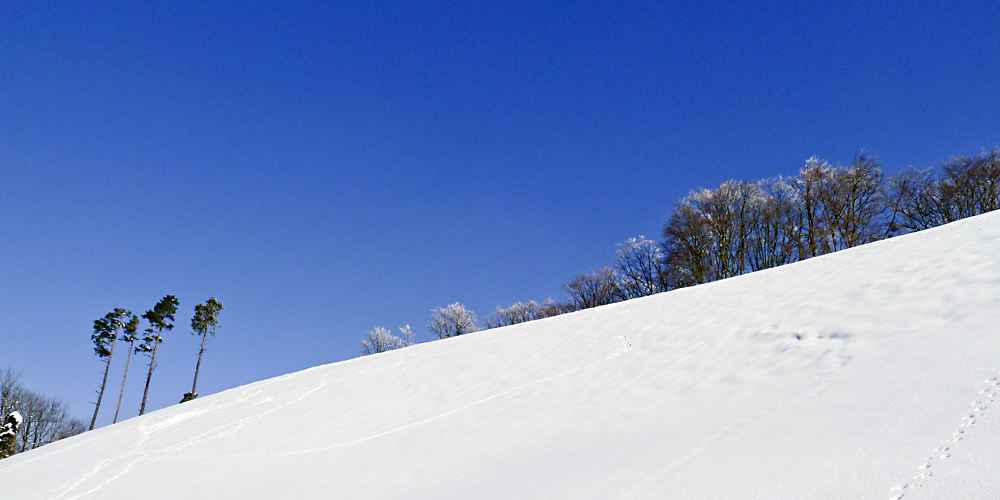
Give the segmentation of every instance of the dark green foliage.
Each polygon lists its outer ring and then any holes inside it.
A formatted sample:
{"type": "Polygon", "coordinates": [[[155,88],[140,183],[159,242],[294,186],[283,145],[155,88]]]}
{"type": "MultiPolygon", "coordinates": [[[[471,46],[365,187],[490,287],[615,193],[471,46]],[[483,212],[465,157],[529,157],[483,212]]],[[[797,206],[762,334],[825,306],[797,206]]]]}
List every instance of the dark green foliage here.
{"type": "Polygon", "coordinates": [[[138,340],[137,332],[139,323],[139,318],[127,311],[125,311],[129,314],[128,321],[124,324],[123,333],[120,339],[121,341],[132,343],[138,340]]]}
{"type": "Polygon", "coordinates": [[[94,349],[97,356],[102,359],[109,358],[112,354],[118,331],[121,326],[117,316],[119,312],[124,313],[125,311],[121,309],[116,309],[112,312],[110,312],[103,317],[94,321],[92,340],[95,345],[94,349]]]}
{"type": "Polygon", "coordinates": [[[95,411],[90,426],[90,431],[94,428],[106,385],[112,355],[119,331],[126,329],[131,322],[137,320],[131,312],[120,308],[116,308],[101,318],[94,321],[94,331],[92,338],[95,344],[95,353],[105,362],[106,366],[104,375],[95,406],[95,411]]]}
{"type": "Polygon", "coordinates": [[[186,393],[181,402],[192,400],[197,397],[196,388],[201,359],[205,348],[205,344],[208,334],[214,336],[218,327],[218,315],[224,308],[223,304],[214,297],[205,302],[207,303],[195,306],[195,314],[191,321],[192,334],[197,335],[202,337],[201,347],[200,347],[192,389],[190,393],[186,393]]]}
{"type": "Polygon", "coordinates": [[[150,325],[147,329],[142,343],[135,349],[137,353],[141,352],[146,353],[150,356],[149,369],[142,402],[139,415],[143,415],[147,399],[150,380],[155,366],[155,357],[158,346],[162,341],[162,332],[172,330],[174,318],[179,302],[173,295],[167,295],[156,304],[153,309],[146,312],[142,317],[147,320],[150,325]]]}
{"type": "Polygon", "coordinates": [[[13,454],[16,441],[16,437],[21,423],[23,419],[19,412],[15,410],[8,414],[0,430],[0,459],[5,458],[13,454]]]}
{"type": "Polygon", "coordinates": [[[146,334],[142,340],[142,344],[136,348],[136,352],[150,352],[155,350],[157,344],[163,341],[161,335],[164,330],[168,331],[173,329],[174,314],[176,313],[179,302],[173,295],[167,295],[150,310],[149,310],[141,317],[146,320],[151,326],[145,330],[146,334]]]}
{"type": "Polygon", "coordinates": [[[207,334],[215,335],[218,323],[218,315],[224,308],[223,304],[213,297],[204,304],[195,305],[195,314],[191,322],[191,326],[193,330],[192,335],[198,335],[203,337],[207,334]]]}

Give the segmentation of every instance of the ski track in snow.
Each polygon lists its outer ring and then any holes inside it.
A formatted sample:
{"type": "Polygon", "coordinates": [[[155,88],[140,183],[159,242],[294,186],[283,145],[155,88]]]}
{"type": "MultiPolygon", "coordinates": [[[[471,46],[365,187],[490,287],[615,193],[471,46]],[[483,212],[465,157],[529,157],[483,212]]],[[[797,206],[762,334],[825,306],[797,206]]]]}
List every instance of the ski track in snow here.
{"type": "Polygon", "coordinates": [[[138,429],[142,432],[142,437],[129,453],[124,455],[104,460],[97,463],[89,472],[78,479],[75,483],[62,487],[63,492],[51,499],[56,500],[65,497],[88,479],[102,471],[110,464],[116,461],[138,455],[115,475],[94,487],[72,497],[68,497],[67,500],[73,500],[92,493],[112,482],[119,477],[129,472],[135,464],[141,461],[150,454],[143,449],[143,445],[148,439],[150,435],[150,431],[145,428],[149,420],[141,422],[138,429]]]}
{"type": "MultiPolygon", "coordinates": [[[[230,434],[238,431],[246,421],[259,418],[264,415],[278,411],[305,398],[335,381],[356,377],[366,373],[392,373],[413,368],[391,368],[414,363],[437,355],[425,356],[411,360],[399,362],[379,369],[357,372],[344,376],[330,378],[328,374],[323,376],[318,384],[298,397],[273,408],[246,418],[211,429],[175,445],[152,451],[145,449],[144,445],[156,430],[216,409],[215,403],[209,409],[182,413],[164,421],[152,423],[148,420],[141,422],[138,427],[143,436],[128,453],[98,462],[90,471],[71,484],[60,487],[61,492],[50,500],[75,500],[94,493],[129,472],[138,462],[174,459],[243,458],[273,456],[292,456],[319,453],[360,443],[425,424],[468,409],[525,388],[559,378],[617,358],[631,349],[632,345],[625,334],[620,334],[616,337],[623,343],[621,350],[605,358],[505,390],[431,417],[350,441],[314,449],[284,452],[193,455],[151,456],[182,449],[197,443],[204,437],[230,434]],[[87,490],[69,497],[78,487],[113,463],[135,457],[116,474],[87,490]],[[221,432],[217,432],[226,427],[234,427],[221,432]]],[[[236,401],[246,402],[253,396],[262,392],[263,387],[277,382],[281,377],[247,387],[236,401]]],[[[610,337],[596,336],[585,339],[576,339],[556,345],[610,337]]],[[[502,351],[486,355],[494,356],[514,351],[502,351]]]]}
{"type": "MultiPolygon", "coordinates": [[[[435,353],[413,359],[399,361],[390,365],[370,370],[356,371],[342,376],[333,376],[329,373],[323,375],[320,383],[299,397],[281,404],[275,407],[223,425],[214,427],[175,445],[164,448],[159,451],[176,451],[199,443],[203,438],[231,434],[239,431],[247,423],[285,408],[304,399],[310,394],[324,388],[331,383],[372,374],[392,374],[419,369],[425,367],[421,362],[425,360],[440,357],[442,353],[435,353]]],[[[592,336],[584,338],[574,339],[521,349],[509,349],[501,351],[495,351],[478,355],[473,358],[492,357],[510,354],[527,350],[534,350],[604,339],[608,336],[592,336]]],[[[265,386],[279,381],[281,377],[259,384],[255,387],[247,389],[237,400],[241,402],[245,402],[255,395],[262,392],[265,386]]],[[[624,335],[620,335],[626,345],[625,351],[631,347],[624,335]]],[[[279,455],[283,453],[264,453],[253,456],[261,456],[279,455]]],[[[254,405],[263,403],[263,400],[254,403],[254,405]]],[[[387,431],[379,435],[386,434],[393,431],[387,431]]],[[[431,419],[435,419],[443,415],[431,419]]]]}
{"type": "MultiPolygon", "coordinates": [[[[546,377],[505,390],[431,417],[350,441],[314,449],[283,452],[257,453],[239,453],[215,455],[197,455],[156,457],[155,459],[182,459],[205,458],[250,457],[279,456],[289,456],[318,453],[356,444],[431,422],[462,411],[525,388],[559,378],[575,372],[584,370],[618,357],[631,349],[631,345],[625,335],[618,335],[623,345],[622,350],[615,353],[605,358],[546,377]]],[[[162,451],[176,449],[180,446],[164,448],[162,451]]],[[[274,412],[276,408],[267,412],[274,412]]],[[[320,389],[318,387],[310,392],[320,389]]]]}
{"type": "Polygon", "coordinates": [[[892,486],[890,500],[902,500],[908,490],[923,487],[934,474],[933,467],[935,463],[950,459],[955,448],[964,438],[966,433],[976,423],[976,419],[993,404],[994,400],[1000,388],[1000,368],[993,368],[975,400],[970,403],[971,410],[964,414],[956,431],[944,442],[933,450],[930,456],[926,457],[917,468],[919,472],[908,481],[892,486]]]}

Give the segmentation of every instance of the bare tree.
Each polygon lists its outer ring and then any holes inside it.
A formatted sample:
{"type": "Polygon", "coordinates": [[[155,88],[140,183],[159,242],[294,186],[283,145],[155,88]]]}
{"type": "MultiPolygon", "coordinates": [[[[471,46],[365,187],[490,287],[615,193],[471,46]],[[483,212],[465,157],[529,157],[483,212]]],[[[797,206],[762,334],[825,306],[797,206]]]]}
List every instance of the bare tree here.
{"type": "Polygon", "coordinates": [[[407,347],[414,344],[414,336],[408,324],[404,327],[400,328],[401,336],[399,337],[392,335],[388,330],[383,327],[377,327],[365,333],[365,338],[362,342],[362,355],[369,355],[407,347]]]}
{"type": "Polygon", "coordinates": [[[950,222],[1000,209],[1000,149],[995,148],[989,152],[984,152],[975,157],[956,157],[942,166],[942,178],[939,182],[940,202],[943,206],[946,221],[950,222]]]}
{"type": "MultiPolygon", "coordinates": [[[[910,169],[884,179],[879,162],[861,151],[848,167],[834,166],[815,157],[808,159],[797,178],[754,182],[728,181],[715,190],[704,189],[692,192],[677,204],[664,227],[663,253],[660,288],[667,289],[699,284],[785,264],[891,237],[902,230],[919,230],[1000,208],[1000,148],[973,158],[957,157],[944,165],[939,180],[928,170],[910,169]]],[[[626,276],[619,284],[624,299],[640,295],[628,288],[638,281],[619,250],[619,270],[626,276]]]]}
{"type": "Polygon", "coordinates": [[[882,196],[882,176],[879,163],[862,152],[856,156],[853,164],[847,168],[834,168],[830,170],[830,175],[822,187],[820,199],[826,215],[826,226],[829,231],[831,251],[836,251],[887,238],[891,235],[889,208],[882,196]]]}
{"type": "Polygon", "coordinates": [[[485,327],[489,329],[512,325],[559,315],[574,310],[572,306],[549,298],[541,303],[530,301],[526,303],[518,302],[506,308],[497,307],[497,309],[483,320],[485,327]]]}
{"type": "Polygon", "coordinates": [[[27,451],[81,432],[86,429],[86,425],[82,422],[69,416],[66,406],[61,401],[39,395],[29,391],[24,391],[20,404],[23,419],[15,449],[15,453],[27,451]]]}
{"type": "Polygon", "coordinates": [[[539,304],[539,307],[536,320],[560,315],[572,311],[572,307],[565,303],[554,300],[548,297],[546,300],[539,304]]]}
{"type": "Polygon", "coordinates": [[[6,368],[0,372],[0,414],[5,415],[18,409],[20,400],[24,389],[20,381],[20,373],[9,368],[6,368]]]}
{"type": "Polygon", "coordinates": [[[664,275],[668,278],[662,285],[687,286],[732,277],[742,274],[752,267],[753,253],[752,238],[761,231],[758,226],[762,223],[762,210],[767,206],[768,196],[759,183],[728,181],[716,190],[703,189],[692,193],[679,202],[664,229],[665,269],[664,275]]]}
{"type": "Polygon", "coordinates": [[[666,290],[665,277],[663,263],[664,257],[661,247],[655,242],[640,235],[618,244],[616,268],[620,272],[618,287],[618,292],[623,300],[655,294],[666,290]]]}
{"type": "MultiPolygon", "coordinates": [[[[87,428],[85,423],[70,416],[64,403],[54,398],[48,398],[26,389],[21,383],[19,374],[9,368],[0,371],[0,413],[7,416],[16,411],[21,418],[13,437],[8,438],[7,447],[7,455],[30,450],[51,442],[84,432],[87,428]]],[[[4,453],[0,449],[0,459],[4,453]]]]}
{"type": "Polygon", "coordinates": [[[885,196],[894,214],[893,223],[899,229],[911,231],[918,231],[941,225],[947,222],[946,212],[942,207],[939,188],[931,169],[918,169],[911,167],[887,178],[884,186],[885,196]]]}
{"type": "Polygon", "coordinates": [[[496,310],[491,314],[483,319],[483,321],[487,329],[495,328],[517,324],[534,320],[539,318],[541,313],[541,307],[536,301],[530,301],[527,303],[518,302],[505,309],[498,306],[496,310]]]}
{"type": "Polygon", "coordinates": [[[709,282],[716,278],[714,271],[709,263],[710,255],[714,250],[711,237],[708,231],[706,218],[692,202],[690,196],[678,202],[663,230],[667,278],[672,286],[677,288],[709,282]]]}
{"type": "Polygon", "coordinates": [[[797,203],[797,194],[793,187],[784,179],[780,177],[759,183],[763,192],[756,206],[756,219],[749,236],[747,255],[747,271],[752,272],[782,265],[792,262],[796,259],[796,250],[798,246],[798,232],[794,222],[797,203]]]}
{"type": "Polygon", "coordinates": [[[573,278],[570,282],[563,285],[568,297],[568,305],[574,310],[587,309],[620,301],[620,294],[618,290],[618,277],[612,269],[606,267],[588,274],[580,274],[573,278]]]}
{"type": "Polygon", "coordinates": [[[805,166],[800,172],[800,176],[795,183],[800,205],[796,213],[797,217],[796,225],[800,230],[799,244],[797,254],[801,260],[832,252],[832,240],[829,224],[829,214],[826,214],[824,201],[833,172],[833,168],[828,162],[821,162],[816,156],[808,159],[805,166]]]}
{"type": "Polygon", "coordinates": [[[20,382],[20,374],[9,368],[0,371],[0,415],[5,416],[2,432],[0,436],[0,460],[17,452],[17,443],[21,425],[23,421],[23,417],[20,411],[22,407],[21,402],[25,391],[20,382]]]}
{"type": "Polygon", "coordinates": [[[473,312],[466,309],[465,306],[459,303],[455,303],[443,308],[438,308],[432,309],[432,316],[428,329],[442,339],[461,335],[477,331],[476,322],[476,316],[473,312]]]}

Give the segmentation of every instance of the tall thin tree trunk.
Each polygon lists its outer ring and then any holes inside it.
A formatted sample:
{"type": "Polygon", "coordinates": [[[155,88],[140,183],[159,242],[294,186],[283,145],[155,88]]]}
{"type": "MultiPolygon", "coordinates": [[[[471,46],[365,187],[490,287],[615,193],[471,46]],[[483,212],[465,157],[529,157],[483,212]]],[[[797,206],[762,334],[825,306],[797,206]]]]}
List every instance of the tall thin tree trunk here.
{"type": "Polygon", "coordinates": [[[119,412],[124,390],[125,382],[127,375],[131,355],[133,350],[132,343],[130,343],[126,362],[125,371],[123,377],[117,406],[113,421],[113,424],[116,423],[119,412]]]}
{"type": "Polygon", "coordinates": [[[200,363],[204,349],[205,344],[207,337],[207,332],[202,335],[203,339],[199,352],[198,359],[196,365],[196,371],[194,376],[194,380],[191,393],[192,398],[196,397],[196,386],[199,372],[200,368],[200,363]]]}
{"type": "Polygon", "coordinates": [[[154,348],[151,357],[149,366],[149,370],[145,387],[144,394],[139,414],[140,416],[144,414],[144,410],[147,399],[149,385],[153,371],[155,361],[155,357],[159,342],[159,331],[158,333],[157,338],[154,344],[154,348]]]}
{"type": "Polygon", "coordinates": [[[93,430],[95,426],[96,420],[105,389],[107,379],[109,371],[111,358],[112,358],[117,335],[117,330],[114,331],[116,336],[112,341],[112,345],[106,363],[106,368],[98,398],[95,406],[95,410],[89,430],[93,430]]]}

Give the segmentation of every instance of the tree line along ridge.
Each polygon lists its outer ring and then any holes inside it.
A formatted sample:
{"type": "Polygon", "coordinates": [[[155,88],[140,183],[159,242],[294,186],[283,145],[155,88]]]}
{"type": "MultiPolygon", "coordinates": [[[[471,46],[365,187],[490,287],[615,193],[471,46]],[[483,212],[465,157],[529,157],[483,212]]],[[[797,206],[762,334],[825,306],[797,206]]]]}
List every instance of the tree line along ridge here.
{"type": "MultiPolygon", "coordinates": [[[[834,165],[812,156],[795,176],[753,181],[727,181],[717,188],[694,190],[675,205],[663,228],[660,242],[637,236],[618,244],[613,265],[578,275],[561,286],[566,296],[558,300],[518,302],[506,308],[498,307],[477,326],[476,314],[459,303],[433,309],[428,330],[439,339],[535,320],[741,275],[798,261],[932,227],[1000,209],[1000,149],[995,148],[972,157],[954,157],[936,169],[909,168],[887,176],[878,161],[861,151],[848,166],[834,165]]],[[[379,327],[364,334],[362,354],[371,354],[413,345],[412,332],[405,328],[406,341],[379,327]]]]}

